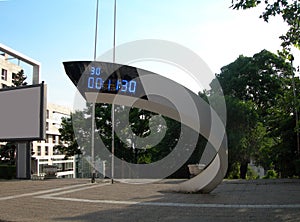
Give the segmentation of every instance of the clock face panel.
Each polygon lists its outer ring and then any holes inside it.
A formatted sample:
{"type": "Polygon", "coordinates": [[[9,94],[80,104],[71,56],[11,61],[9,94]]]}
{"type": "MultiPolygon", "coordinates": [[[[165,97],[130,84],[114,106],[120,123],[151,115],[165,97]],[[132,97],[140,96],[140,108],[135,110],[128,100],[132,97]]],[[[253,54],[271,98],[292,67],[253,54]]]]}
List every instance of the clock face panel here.
{"type": "Polygon", "coordinates": [[[133,67],[129,66],[112,63],[101,62],[95,61],[82,61],[78,62],[63,62],[67,74],[74,84],[75,84],[82,95],[85,93],[92,92],[101,93],[118,94],[135,97],[141,98],[145,98],[145,92],[139,77],[141,73],[145,74],[150,72],[133,67]]]}

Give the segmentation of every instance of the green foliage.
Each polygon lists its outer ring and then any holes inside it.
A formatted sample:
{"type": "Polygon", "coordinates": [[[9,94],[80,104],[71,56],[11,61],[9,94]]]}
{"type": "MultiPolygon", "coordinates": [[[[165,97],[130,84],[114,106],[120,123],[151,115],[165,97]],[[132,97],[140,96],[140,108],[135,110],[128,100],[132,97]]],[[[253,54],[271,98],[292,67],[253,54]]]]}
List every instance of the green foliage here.
{"type": "Polygon", "coordinates": [[[16,166],[12,165],[0,165],[0,178],[3,179],[12,179],[16,177],[16,166]]]}
{"type": "Polygon", "coordinates": [[[273,169],[267,171],[265,177],[264,175],[263,179],[274,179],[278,178],[278,176],[277,172],[273,169]]]}
{"type": "Polygon", "coordinates": [[[261,166],[265,169],[269,169],[273,166],[274,162],[273,155],[273,148],[275,145],[275,139],[271,137],[270,136],[267,131],[267,127],[266,127],[262,124],[264,123],[258,122],[256,130],[253,132],[255,133],[254,138],[256,138],[259,143],[253,153],[252,156],[256,163],[261,166]]]}
{"type": "Polygon", "coordinates": [[[229,166],[226,177],[228,179],[240,179],[240,163],[239,163],[235,161],[236,162],[234,162],[231,164],[229,166]]]}
{"type": "Polygon", "coordinates": [[[62,126],[59,130],[59,131],[61,135],[61,141],[59,145],[54,146],[54,149],[58,149],[59,151],[65,155],[65,159],[66,159],[71,156],[78,155],[82,154],[81,150],[78,145],[74,132],[72,122],[73,115],[78,115],[78,113],[74,113],[76,114],[72,114],[70,118],[67,118],[63,117],[62,120],[61,126],[62,126]]]}
{"type": "MultiPolygon", "coordinates": [[[[263,50],[252,57],[239,56],[235,61],[221,68],[221,73],[216,75],[217,79],[222,87],[224,95],[234,97],[244,101],[253,101],[259,112],[263,113],[270,107],[276,103],[276,95],[281,94],[285,89],[282,81],[286,78],[291,76],[291,67],[289,63],[286,63],[284,59],[266,50],[263,50]]],[[[214,79],[211,84],[212,89],[215,90],[216,86],[214,79]]]]}
{"type": "Polygon", "coordinates": [[[259,175],[249,166],[248,167],[246,178],[248,180],[254,180],[259,179],[259,175]]]}
{"type": "MultiPolygon", "coordinates": [[[[296,173],[296,169],[294,164],[292,164],[298,156],[297,152],[296,131],[300,128],[295,123],[295,106],[298,106],[299,111],[299,93],[296,94],[297,96],[296,100],[297,104],[295,104],[294,96],[292,90],[292,79],[285,79],[284,83],[287,89],[281,94],[277,95],[276,99],[277,103],[269,109],[267,114],[266,119],[270,133],[275,142],[270,151],[269,154],[275,166],[275,170],[279,172],[282,177],[291,177],[296,173]]],[[[300,88],[300,82],[298,78],[295,79],[296,88],[300,88]]]]}
{"type": "Polygon", "coordinates": [[[247,9],[255,7],[261,4],[264,4],[265,8],[260,16],[265,22],[269,22],[270,18],[276,16],[281,16],[283,20],[289,28],[287,32],[283,35],[279,37],[282,41],[281,44],[283,51],[286,56],[290,53],[291,46],[300,47],[300,4],[299,0],[276,0],[272,1],[266,0],[263,1],[259,0],[232,0],[232,8],[237,10],[242,9],[247,9]]]}
{"type": "Polygon", "coordinates": [[[24,81],[27,79],[26,75],[24,75],[24,71],[22,70],[17,73],[16,74],[14,73],[12,77],[12,82],[14,87],[22,86],[27,85],[27,82],[24,81]]]}
{"type": "MultiPolygon", "coordinates": [[[[260,141],[255,136],[255,132],[257,124],[257,114],[255,109],[253,109],[253,103],[250,101],[242,101],[232,97],[226,97],[227,111],[227,125],[226,127],[228,139],[229,155],[229,165],[235,163],[237,160],[241,167],[243,165],[247,165],[250,161],[250,159],[254,152],[257,146],[260,141]]],[[[246,173],[244,173],[241,168],[240,173],[242,174],[238,177],[244,178],[246,173]]]]}
{"type": "MultiPolygon", "coordinates": [[[[230,169],[228,171],[226,178],[229,179],[241,179],[240,174],[241,176],[240,167],[241,169],[241,164],[237,162],[236,162],[232,164],[230,169]]],[[[248,167],[245,179],[250,180],[252,180],[259,179],[259,175],[249,166],[248,167]]]]}
{"type": "MultiPolygon", "coordinates": [[[[115,156],[130,163],[146,164],[155,162],[160,160],[169,154],[174,149],[183,133],[188,136],[195,132],[185,126],[181,126],[181,123],[166,117],[162,116],[164,118],[166,125],[162,125],[156,124],[156,126],[151,128],[150,123],[150,119],[156,114],[145,110],[115,105],[115,126],[123,130],[119,133],[130,142],[125,144],[115,132],[115,156]],[[130,132],[131,129],[137,137],[145,137],[151,134],[154,137],[165,130],[165,135],[159,143],[153,147],[148,144],[139,144],[143,147],[134,148],[135,138],[130,132]],[[124,127],[124,119],[129,111],[129,125],[124,127]],[[182,127],[183,132],[180,131],[182,127]]],[[[63,143],[56,147],[68,157],[77,154],[83,153],[89,157],[90,151],[91,131],[90,127],[91,119],[91,105],[87,104],[87,108],[82,111],[78,111],[72,114],[71,118],[64,118],[62,121],[62,128],[60,129],[61,137],[67,147],[63,143]],[[76,137],[73,129],[77,130],[76,137]]],[[[96,130],[106,148],[111,151],[112,137],[111,108],[111,104],[96,104],[95,113],[96,130]]],[[[200,136],[197,146],[192,155],[185,165],[176,172],[172,177],[188,177],[187,164],[198,163],[207,141],[200,136]]],[[[186,144],[181,148],[187,150],[194,148],[189,144],[186,144]]]]}
{"type": "MultiPolygon", "coordinates": [[[[291,164],[297,156],[296,147],[296,132],[300,127],[295,125],[295,118],[294,114],[295,106],[299,108],[299,93],[296,93],[298,97],[295,102],[292,87],[292,67],[283,58],[265,50],[250,57],[239,56],[235,61],[226,66],[222,67],[221,73],[216,75],[216,79],[211,82],[211,91],[209,95],[217,94],[221,92],[217,87],[216,80],[218,80],[222,86],[225,97],[227,109],[227,130],[229,153],[229,172],[236,163],[240,163],[240,178],[246,177],[247,165],[251,158],[266,169],[270,169],[272,165],[284,177],[289,177],[295,174],[295,165],[291,164]]],[[[296,89],[300,88],[300,82],[298,78],[295,78],[296,89]]]]}

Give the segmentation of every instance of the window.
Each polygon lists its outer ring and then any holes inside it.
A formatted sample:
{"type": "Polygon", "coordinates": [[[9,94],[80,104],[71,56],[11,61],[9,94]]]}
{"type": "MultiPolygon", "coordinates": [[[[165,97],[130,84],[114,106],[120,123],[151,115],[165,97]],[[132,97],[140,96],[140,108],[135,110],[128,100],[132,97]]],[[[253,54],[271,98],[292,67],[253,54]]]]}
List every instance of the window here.
{"type": "Polygon", "coordinates": [[[49,147],[47,145],[45,148],[45,154],[46,156],[49,155],[49,147]]]}
{"type": "Polygon", "coordinates": [[[71,162],[67,163],[66,162],[66,167],[65,167],[67,171],[72,171],[73,169],[73,163],[71,162]]]}
{"type": "Polygon", "coordinates": [[[49,110],[47,108],[46,114],[46,118],[49,119],[49,110]]]}
{"type": "Polygon", "coordinates": [[[6,69],[2,69],[1,75],[1,79],[7,81],[7,70],[6,69]]]}
{"type": "Polygon", "coordinates": [[[52,135],[52,143],[55,144],[56,142],[56,135],[52,135]]]}
{"type": "Polygon", "coordinates": [[[41,146],[38,146],[37,149],[37,155],[40,156],[41,154],[41,146]]]}
{"type": "Polygon", "coordinates": [[[45,142],[48,143],[52,142],[50,140],[51,137],[52,139],[52,136],[51,135],[47,135],[46,138],[45,142]]]}
{"type": "Polygon", "coordinates": [[[49,130],[49,124],[50,123],[46,122],[46,130],[49,130]]]}

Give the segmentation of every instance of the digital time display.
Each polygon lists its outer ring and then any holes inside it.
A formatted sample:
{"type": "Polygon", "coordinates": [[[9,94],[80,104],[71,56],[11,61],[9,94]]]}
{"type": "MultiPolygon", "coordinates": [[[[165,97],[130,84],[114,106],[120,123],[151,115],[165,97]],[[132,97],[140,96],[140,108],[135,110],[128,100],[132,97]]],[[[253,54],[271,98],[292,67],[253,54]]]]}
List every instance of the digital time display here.
{"type": "Polygon", "coordinates": [[[89,72],[89,76],[87,80],[87,84],[86,87],[91,90],[99,90],[114,93],[119,92],[119,91],[126,94],[134,94],[136,93],[137,85],[137,81],[135,80],[130,80],[114,78],[110,78],[102,72],[102,68],[98,66],[91,66],[89,72]]]}
{"type": "Polygon", "coordinates": [[[100,93],[118,94],[146,99],[148,98],[145,94],[143,86],[139,77],[141,73],[145,74],[146,72],[143,70],[130,66],[113,63],[104,62],[96,61],[78,61],[74,62],[63,62],[66,73],[84,97],[86,92],[87,93],[91,92],[100,93]]]}

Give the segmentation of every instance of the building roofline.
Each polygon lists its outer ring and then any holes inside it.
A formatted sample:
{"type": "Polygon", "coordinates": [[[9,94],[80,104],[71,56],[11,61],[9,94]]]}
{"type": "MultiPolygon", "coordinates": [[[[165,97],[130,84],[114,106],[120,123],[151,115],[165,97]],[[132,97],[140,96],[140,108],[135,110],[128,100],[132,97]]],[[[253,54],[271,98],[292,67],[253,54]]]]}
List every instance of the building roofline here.
{"type": "Polygon", "coordinates": [[[0,51],[1,51],[8,54],[9,55],[22,61],[28,64],[33,66],[33,84],[37,84],[39,83],[40,75],[40,71],[41,63],[19,52],[6,46],[1,43],[0,44],[0,51]]]}

